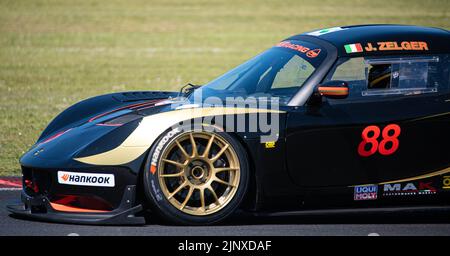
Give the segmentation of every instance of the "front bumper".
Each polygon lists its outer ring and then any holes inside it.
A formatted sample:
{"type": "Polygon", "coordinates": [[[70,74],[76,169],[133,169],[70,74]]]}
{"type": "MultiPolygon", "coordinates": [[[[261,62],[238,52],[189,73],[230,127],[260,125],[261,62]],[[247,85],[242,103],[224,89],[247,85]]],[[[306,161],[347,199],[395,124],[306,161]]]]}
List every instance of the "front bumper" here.
{"type": "Polygon", "coordinates": [[[51,203],[47,197],[43,195],[30,196],[22,189],[21,198],[22,203],[7,206],[7,209],[12,213],[18,216],[39,220],[63,223],[84,224],[109,225],[141,225],[145,224],[145,219],[141,216],[135,216],[143,210],[142,205],[134,205],[135,202],[136,186],[130,185],[125,188],[119,207],[111,211],[98,213],[75,212],[61,211],[56,210],[52,207],[51,203]]]}

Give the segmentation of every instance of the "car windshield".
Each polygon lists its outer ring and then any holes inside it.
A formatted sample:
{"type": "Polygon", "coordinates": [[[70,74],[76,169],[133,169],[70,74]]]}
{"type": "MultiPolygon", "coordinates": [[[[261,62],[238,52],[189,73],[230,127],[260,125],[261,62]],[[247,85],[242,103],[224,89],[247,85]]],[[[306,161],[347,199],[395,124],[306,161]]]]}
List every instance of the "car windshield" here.
{"type": "Polygon", "coordinates": [[[270,100],[276,97],[282,105],[288,102],[326,57],[325,49],[311,43],[302,41],[284,41],[249,60],[203,86],[190,95],[188,99],[192,100],[196,97],[200,97],[205,100],[208,97],[217,97],[223,99],[230,97],[236,97],[249,98],[247,97],[262,98],[264,97],[270,100]]]}

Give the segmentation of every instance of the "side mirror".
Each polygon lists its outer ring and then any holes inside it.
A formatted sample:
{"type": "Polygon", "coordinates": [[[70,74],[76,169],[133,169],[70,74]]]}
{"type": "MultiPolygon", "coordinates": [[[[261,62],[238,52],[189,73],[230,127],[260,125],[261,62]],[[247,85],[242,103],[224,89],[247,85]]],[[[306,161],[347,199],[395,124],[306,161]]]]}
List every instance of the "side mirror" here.
{"type": "Polygon", "coordinates": [[[342,99],[346,98],[349,94],[349,89],[348,84],[344,81],[332,80],[318,85],[317,88],[318,93],[322,96],[335,99],[342,99]]]}

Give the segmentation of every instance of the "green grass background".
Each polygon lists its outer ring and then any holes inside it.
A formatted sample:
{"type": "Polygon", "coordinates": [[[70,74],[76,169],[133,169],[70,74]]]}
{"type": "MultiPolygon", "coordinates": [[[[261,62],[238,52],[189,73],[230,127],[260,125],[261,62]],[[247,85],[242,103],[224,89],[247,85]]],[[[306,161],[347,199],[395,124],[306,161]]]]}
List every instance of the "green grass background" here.
{"type": "Polygon", "coordinates": [[[20,175],[18,159],[36,140],[40,132],[53,117],[72,104],[82,99],[104,93],[131,90],[175,90],[188,82],[202,84],[285,38],[291,35],[318,28],[355,24],[380,23],[412,24],[450,28],[450,0],[415,1],[375,0],[306,1],[296,0],[270,1],[244,0],[232,1],[194,0],[190,1],[160,0],[156,1],[144,0],[73,1],[41,0],[0,0],[0,175],[20,175]]]}

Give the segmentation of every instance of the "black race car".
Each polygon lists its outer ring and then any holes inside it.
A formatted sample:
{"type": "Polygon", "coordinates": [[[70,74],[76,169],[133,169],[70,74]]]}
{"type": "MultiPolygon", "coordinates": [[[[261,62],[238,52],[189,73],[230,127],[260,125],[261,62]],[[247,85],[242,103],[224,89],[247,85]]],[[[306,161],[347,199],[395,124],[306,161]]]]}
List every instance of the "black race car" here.
{"type": "Polygon", "coordinates": [[[287,39],[203,86],[188,85],[179,92],[138,91],[108,94],[88,99],[74,105],[63,112],[50,123],[36,143],[20,160],[23,173],[22,203],[8,207],[12,213],[42,220],[76,223],[118,224],[143,224],[142,212],[147,209],[171,222],[181,224],[211,224],[224,219],[238,209],[258,214],[282,215],[290,212],[307,213],[318,211],[364,211],[450,207],[450,64],[450,32],[444,29],[397,25],[362,25],[330,28],[301,34],[287,39]]]}

